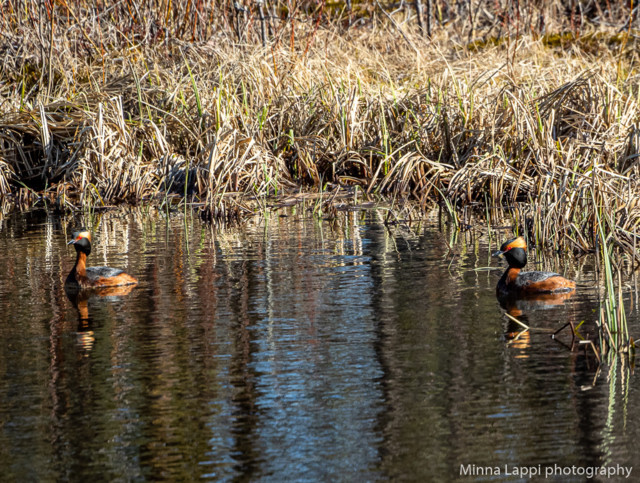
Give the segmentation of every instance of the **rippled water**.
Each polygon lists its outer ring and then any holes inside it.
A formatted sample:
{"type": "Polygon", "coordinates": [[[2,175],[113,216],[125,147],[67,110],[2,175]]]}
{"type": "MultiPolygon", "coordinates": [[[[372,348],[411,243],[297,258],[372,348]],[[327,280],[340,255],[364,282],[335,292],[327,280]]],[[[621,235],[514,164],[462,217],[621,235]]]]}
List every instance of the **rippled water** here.
{"type": "MultiPolygon", "coordinates": [[[[331,223],[292,214],[255,220],[242,227],[217,230],[193,218],[118,212],[97,217],[90,265],[120,266],[141,280],[131,291],[67,296],[62,284],[75,259],[73,249],[66,246],[69,228],[92,220],[70,220],[40,213],[15,215],[0,221],[0,335],[2,342],[0,353],[0,467],[4,480],[267,480],[393,480],[434,481],[514,478],[513,466],[566,467],[636,466],[632,474],[640,476],[640,458],[633,447],[639,435],[637,377],[620,361],[599,365],[591,350],[572,347],[569,330],[552,340],[549,333],[572,320],[585,338],[593,334],[597,296],[592,261],[545,260],[544,268],[565,272],[581,284],[578,294],[566,300],[529,301],[503,308],[495,298],[495,287],[502,264],[489,256],[497,241],[467,233],[452,241],[433,221],[413,230],[384,226],[379,212],[351,213],[331,223]],[[526,333],[505,317],[505,309],[536,328],[526,333]],[[494,478],[482,472],[498,466],[501,474],[494,478]]],[[[630,313],[630,333],[640,334],[636,311],[630,313]]],[[[635,292],[630,289],[626,302],[635,308],[635,292]]],[[[557,477],[561,481],[585,479],[577,475],[557,477]]]]}

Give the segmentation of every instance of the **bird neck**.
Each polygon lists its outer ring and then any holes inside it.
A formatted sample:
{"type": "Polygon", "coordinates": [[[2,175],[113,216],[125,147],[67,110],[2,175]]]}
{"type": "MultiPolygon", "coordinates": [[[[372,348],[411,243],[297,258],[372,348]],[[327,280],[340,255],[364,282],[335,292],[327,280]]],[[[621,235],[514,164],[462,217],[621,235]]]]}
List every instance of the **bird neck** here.
{"type": "Polygon", "coordinates": [[[76,276],[86,276],[86,265],[87,255],[83,252],[78,250],[77,254],[76,263],[74,268],[76,273],[76,276]]]}
{"type": "Polygon", "coordinates": [[[515,267],[509,267],[506,271],[504,275],[506,285],[514,284],[521,270],[521,268],[515,267]]]}

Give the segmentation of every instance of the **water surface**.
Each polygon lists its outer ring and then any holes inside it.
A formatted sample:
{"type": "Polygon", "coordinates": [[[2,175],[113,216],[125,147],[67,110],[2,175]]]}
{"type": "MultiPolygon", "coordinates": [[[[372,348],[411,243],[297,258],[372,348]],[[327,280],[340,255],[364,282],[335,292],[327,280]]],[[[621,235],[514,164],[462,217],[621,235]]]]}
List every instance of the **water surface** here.
{"type": "MultiPolygon", "coordinates": [[[[637,377],[620,361],[599,365],[590,349],[573,347],[569,330],[552,340],[549,333],[572,320],[585,338],[593,335],[598,299],[592,260],[547,259],[539,266],[564,273],[581,283],[573,298],[501,307],[494,294],[500,271],[485,269],[502,265],[488,255],[501,241],[470,232],[453,241],[435,219],[415,227],[385,227],[382,213],[349,213],[332,222],[292,213],[257,219],[237,228],[216,229],[190,216],[113,212],[94,219],[65,219],[37,212],[13,215],[0,221],[0,336],[3,342],[0,351],[0,467],[6,480],[267,480],[386,480],[438,481],[482,479],[481,468],[501,467],[501,476],[486,479],[515,479],[504,474],[504,467],[547,466],[575,467],[636,466],[640,458],[632,446],[639,436],[637,377]],[[66,295],[63,282],[74,261],[74,250],[66,245],[70,227],[91,222],[96,226],[90,264],[121,267],[140,279],[139,285],[126,293],[66,295]],[[504,316],[506,310],[537,329],[526,332],[504,316]]],[[[630,333],[640,334],[636,312],[630,312],[630,333]]],[[[558,480],[584,481],[584,476],[564,476],[558,480]]],[[[633,290],[627,302],[635,307],[633,290]]]]}

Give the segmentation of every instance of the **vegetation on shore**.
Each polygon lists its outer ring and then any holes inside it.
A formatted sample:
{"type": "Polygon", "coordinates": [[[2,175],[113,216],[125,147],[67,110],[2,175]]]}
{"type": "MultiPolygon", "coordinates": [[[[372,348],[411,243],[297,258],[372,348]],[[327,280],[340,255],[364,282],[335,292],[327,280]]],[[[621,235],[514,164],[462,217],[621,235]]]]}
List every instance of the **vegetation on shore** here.
{"type": "Polygon", "coordinates": [[[121,203],[167,203],[184,198],[200,207],[207,218],[237,217],[270,199],[281,200],[301,190],[359,193],[371,199],[381,195],[425,205],[444,202],[458,223],[458,207],[501,207],[538,246],[582,253],[598,249],[598,219],[617,263],[633,269],[640,261],[636,246],[640,216],[638,174],[640,131],[637,20],[625,2],[595,3],[585,10],[570,2],[449,2],[445,0],[404,2],[206,1],[73,2],[24,0],[6,2],[2,5],[0,48],[3,60],[0,100],[0,198],[4,210],[41,203],[64,210],[121,203]]]}

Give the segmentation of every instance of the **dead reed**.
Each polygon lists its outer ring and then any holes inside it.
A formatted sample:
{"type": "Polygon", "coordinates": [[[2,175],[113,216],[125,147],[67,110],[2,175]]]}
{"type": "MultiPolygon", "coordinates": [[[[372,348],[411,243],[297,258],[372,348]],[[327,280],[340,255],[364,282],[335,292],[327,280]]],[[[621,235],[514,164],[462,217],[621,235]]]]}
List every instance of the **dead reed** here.
{"type": "Polygon", "coordinates": [[[640,261],[636,248],[640,218],[638,175],[640,140],[640,85],[637,67],[637,19],[622,3],[600,12],[598,5],[579,11],[560,1],[534,2],[468,2],[462,9],[444,0],[396,4],[385,2],[122,2],[112,5],[96,1],[62,2],[6,1],[0,9],[0,54],[3,58],[0,112],[0,198],[3,209],[42,203],[64,210],[128,203],[168,203],[176,195],[202,209],[206,217],[232,217],[254,208],[242,200],[286,199],[303,187],[318,192],[357,187],[369,200],[381,195],[423,206],[440,200],[450,208],[500,206],[510,212],[516,225],[540,246],[579,252],[594,251],[598,245],[597,213],[607,213],[604,229],[617,265],[633,269],[640,261]]]}

